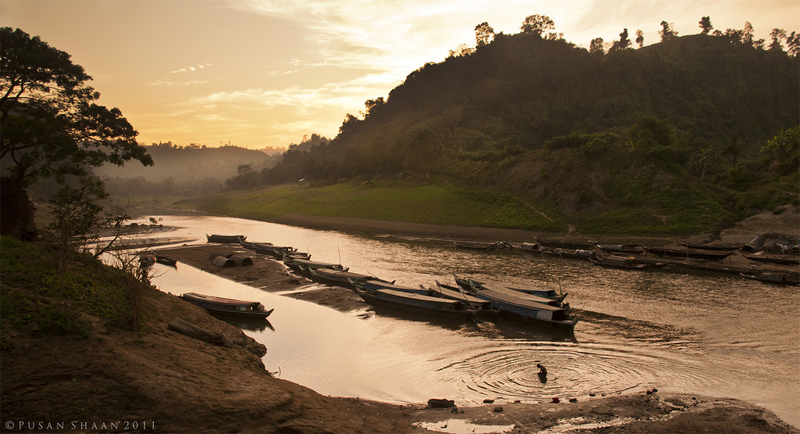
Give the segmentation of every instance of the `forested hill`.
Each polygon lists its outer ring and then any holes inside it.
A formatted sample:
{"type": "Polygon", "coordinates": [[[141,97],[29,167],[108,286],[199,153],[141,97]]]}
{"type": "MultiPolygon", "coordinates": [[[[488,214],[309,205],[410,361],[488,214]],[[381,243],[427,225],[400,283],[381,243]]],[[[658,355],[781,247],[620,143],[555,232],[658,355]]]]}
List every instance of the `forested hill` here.
{"type": "Polygon", "coordinates": [[[595,54],[562,40],[545,40],[535,35],[522,33],[496,36],[493,42],[465,55],[452,56],[440,63],[429,63],[409,75],[386,99],[368,100],[363,120],[348,114],[335,140],[306,152],[287,152],[282,163],[263,172],[265,182],[277,183],[304,178],[319,182],[357,178],[446,180],[463,186],[500,189],[564,215],[593,219],[596,226],[612,220],[663,221],[673,218],[713,225],[751,211],[797,200],[797,157],[795,152],[797,129],[789,133],[790,144],[782,147],[772,141],[772,153],[760,152],[775,135],[799,125],[800,59],[779,50],[769,51],[722,36],[696,35],[676,38],[640,49],[595,54]]]}

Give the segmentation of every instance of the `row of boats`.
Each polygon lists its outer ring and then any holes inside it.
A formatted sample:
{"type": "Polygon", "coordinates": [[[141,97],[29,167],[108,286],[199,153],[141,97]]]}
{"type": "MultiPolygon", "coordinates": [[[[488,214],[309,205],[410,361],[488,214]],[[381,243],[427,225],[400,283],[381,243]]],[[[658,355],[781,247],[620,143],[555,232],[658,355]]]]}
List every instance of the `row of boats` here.
{"type": "Polygon", "coordinates": [[[372,305],[423,314],[430,317],[458,319],[465,320],[477,315],[509,317],[531,323],[559,329],[573,330],[578,320],[572,313],[569,304],[563,301],[567,295],[558,293],[554,290],[522,285],[454,276],[455,285],[448,285],[437,281],[435,287],[416,286],[405,286],[370,275],[353,272],[340,264],[313,261],[309,255],[288,246],[276,246],[269,243],[248,242],[242,235],[232,236],[209,235],[209,242],[237,243],[245,248],[280,259],[291,269],[316,282],[353,289],[366,302],[372,305]]]}

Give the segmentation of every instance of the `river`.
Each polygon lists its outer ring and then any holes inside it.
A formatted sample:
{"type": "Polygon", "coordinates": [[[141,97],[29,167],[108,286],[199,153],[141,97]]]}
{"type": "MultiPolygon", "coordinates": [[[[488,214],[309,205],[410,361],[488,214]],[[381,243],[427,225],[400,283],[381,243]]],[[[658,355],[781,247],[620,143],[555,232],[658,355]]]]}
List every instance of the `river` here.
{"type": "Polygon", "coordinates": [[[570,294],[567,299],[581,318],[573,334],[558,333],[509,321],[475,320],[464,324],[431,322],[369,308],[346,313],[235,283],[181,264],[174,270],[159,265],[152,283],[170,293],[197,292],[259,301],[276,311],[269,317],[271,327],[243,330],[269,349],[263,364],[279,377],[306,386],[324,395],[353,397],[397,403],[420,403],[432,398],[455,399],[458,405],[478,404],[485,400],[545,402],[553,397],[586,399],[590,397],[657,389],[661,391],[737,398],[766,407],[794,426],[800,426],[800,300],[798,287],[774,286],[733,276],[686,274],[664,271],[623,271],[594,266],[590,262],[547,257],[515,251],[481,252],[456,249],[449,240],[321,231],[241,219],[218,217],[161,216],[163,223],[179,229],[161,235],[177,239],[188,237],[205,244],[205,234],[245,234],[249,240],[292,246],[312,254],[313,260],[342,263],[354,272],[369,273],[407,285],[434,285],[436,280],[453,285],[453,274],[558,288],[570,294]],[[544,384],[538,378],[536,364],[544,364],[550,373],[544,384]]]}

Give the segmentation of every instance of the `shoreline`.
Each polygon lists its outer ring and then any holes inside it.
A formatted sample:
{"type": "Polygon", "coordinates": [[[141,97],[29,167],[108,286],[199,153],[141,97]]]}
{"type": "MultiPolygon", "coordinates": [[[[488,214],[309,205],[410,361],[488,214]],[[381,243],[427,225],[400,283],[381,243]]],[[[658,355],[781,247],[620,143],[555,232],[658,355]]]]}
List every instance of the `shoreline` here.
{"type": "MultiPolygon", "coordinates": [[[[667,394],[642,390],[623,394],[593,398],[580,402],[544,403],[513,403],[500,400],[496,403],[460,408],[454,413],[449,409],[426,408],[424,404],[408,405],[379,404],[389,406],[400,412],[410,425],[411,432],[431,432],[420,428],[420,424],[432,424],[438,426],[465,422],[496,426],[515,425],[514,429],[508,432],[535,432],[569,424],[575,430],[612,428],[615,433],[670,433],[688,429],[690,431],[749,433],[774,432],[800,433],[800,431],[782,420],[774,413],[749,402],[727,398],[708,397],[676,393],[667,394]]],[[[213,266],[208,259],[209,252],[235,253],[252,252],[237,246],[211,244],[162,249],[165,254],[206,272],[270,292],[285,292],[313,282],[293,273],[279,261],[269,257],[258,259],[255,266],[223,268],[213,266]]],[[[332,286],[324,286],[320,289],[282,294],[287,296],[312,302],[344,312],[368,307],[357,294],[348,289],[332,286]]],[[[351,400],[359,398],[331,397],[338,400],[351,400]]]]}

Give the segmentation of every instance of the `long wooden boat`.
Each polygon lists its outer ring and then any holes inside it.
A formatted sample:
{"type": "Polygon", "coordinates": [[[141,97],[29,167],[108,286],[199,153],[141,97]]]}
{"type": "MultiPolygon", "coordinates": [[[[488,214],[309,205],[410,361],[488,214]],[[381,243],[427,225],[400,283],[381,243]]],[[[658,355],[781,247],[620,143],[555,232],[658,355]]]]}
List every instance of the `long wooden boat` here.
{"type": "Polygon", "coordinates": [[[576,242],[536,238],[539,244],[546,247],[576,250],[585,250],[590,249],[594,247],[594,243],[588,241],[586,242],[576,242]]]}
{"type": "Polygon", "coordinates": [[[800,273],[791,273],[769,272],[762,272],[758,273],[739,273],[745,278],[757,280],[768,283],[783,285],[789,285],[796,286],[800,285],[800,273]]]}
{"type": "Polygon", "coordinates": [[[624,269],[639,270],[658,265],[660,265],[655,263],[642,263],[631,257],[610,256],[597,255],[597,256],[588,258],[591,262],[597,265],[610,268],[619,268],[624,269]]]}
{"type": "Polygon", "coordinates": [[[729,245],[723,245],[701,244],[696,244],[685,242],[680,242],[681,245],[690,249],[702,250],[719,251],[734,251],[739,250],[744,246],[740,245],[733,246],[729,245]]]}
{"type": "Polygon", "coordinates": [[[202,294],[192,292],[183,294],[181,298],[193,304],[205,309],[212,315],[223,318],[236,318],[265,319],[272,313],[274,309],[266,310],[264,306],[258,302],[233,299],[226,298],[202,294]]]}
{"type": "Polygon", "coordinates": [[[640,244],[595,244],[596,247],[607,253],[639,254],[644,253],[644,247],[640,244]]]}
{"type": "Polygon", "coordinates": [[[683,250],[660,248],[653,248],[645,246],[645,254],[654,254],[658,256],[667,257],[689,258],[693,259],[716,260],[721,260],[726,258],[732,254],[732,251],[722,253],[708,252],[709,251],[704,252],[692,250],[683,250]]]}
{"type": "Polygon", "coordinates": [[[367,290],[355,289],[360,297],[366,302],[376,306],[380,306],[404,311],[417,313],[444,318],[469,319],[475,315],[476,310],[466,308],[461,301],[389,289],[367,290]]]}
{"type": "Polygon", "coordinates": [[[549,327],[567,330],[574,330],[574,326],[578,322],[577,318],[568,314],[568,308],[559,307],[528,300],[512,295],[496,291],[489,289],[483,288],[472,293],[477,297],[491,302],[493,309],[499,310],[499,314],[549,327]]]}
{"type": "Polygon", "coordinates": [[[326,268],[320,268],[314,269],[308,268],[302,270],[313,280],[327,285],[340,286],[352,289],[356,289],[356,285],[375,280],[384,282],[391,283],[374,276],[357,273],[326,268]]]}
{"type": "Polygon", "coordinates": [[[461,288],[467,291],[470,291],[474,285],[482,286],[482,285],[486,284],[494,286],[502,286],[518,292],[550,299],[561,302],[568,294],[559,294],[556,290],[540,288],[530,286],[497,281],[486,279],[478,279],[472,278],[464,279],[454,276],[457,283],[461,288]]]}
{"type": "Polygon", "coordinates": [[[494,243],[474,242],[458,241],[453,244],[458,248],[464,249],[479,250],[499,250],[507,247],[513,249],[513,246],[506,242],[502,241],[492,242],[494,243]]]}
{"type": "Polygon", "coordinates": [[[286,254],[296,252],[295,248],[288,246],[277,246],[271,245],[269,246],[260,246],[255,249],[256,253],[268,255],[272,256],[281,260],[286,254]]]}
{"type": "Polygon", "coordinates": [[[542,250],[542,253],[553,256],[558,256],[564,258],[585,260],[596,254],[593,250],[580,249],[548,248],[542,250]]]}
{"type": "Polygon", "coordinates": [[[165,265],[173,267],[177,267],[177,260],[175,259],[164,256],[157,254],[156,253],[155,260],[156,262],[165,265]]]}
{"type": "Polygon", "coordinates": [[[214,234],[210,235],[206,234],[207,238],[207,242],[212,243],[237,243],[237,244],[246,239],[246,236],[242,235],[222,235],[214,234]]]}
{"type": "Polygon", "coordinates": [[[299,258],[285,257],[284,262],[287,266],[297,271],[301,272],[305,269],[316,269],[325,268],[342,271],[347,271],[350,269],[344,267],[340,264],[335,264],[308,260],[299,258]]]}
{"type": "Polygon", "coordinates": [[[785,265],[800,265],[800,258],[792,257],[763,256],[759,255],[742,255],[747,259],[752,261],[772,263],[776,264],[785,265]]]}
{"type": "Polygon", "coordinates": [[[240,239],[239,244],[243,247],[252,250],[256,250],[260,248],[265,249],[273,247],[272,243],[264,242],[248,242],[240,239]]]}

